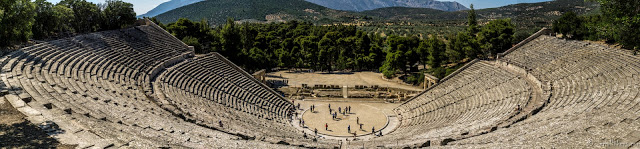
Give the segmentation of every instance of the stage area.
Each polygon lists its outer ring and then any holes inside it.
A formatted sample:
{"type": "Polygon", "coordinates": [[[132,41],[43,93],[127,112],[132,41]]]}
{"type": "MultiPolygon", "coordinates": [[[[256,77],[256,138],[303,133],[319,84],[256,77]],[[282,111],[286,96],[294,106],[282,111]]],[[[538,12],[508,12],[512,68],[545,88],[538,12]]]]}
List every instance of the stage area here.
{"type": "MultiPolygon", "coordinates": [[[[376,132],[387,127],[389,120],[388,116],[396,116],[392,109],[399,104],[395,104],[379,102],[337,101],[307,101],[297,100],[296,105],[300,103],[303,112],[301,116],[305,123],[304,125],[307,132],[313,132],[314,128],[317,128],[319,135],[323,135],[343,137],[353,137],[355,132],[356,136],[371,135],[372,128],[375,128],[376,132]],[[351,106],[351,111],[343,115],[343,114],[338,113],[335,120],[329,112],[329,103],[331,106],[332,112],[337,112],[340,107],[341,112],[346,107],[351,106]],[[315,105],[315,109],[313,112],[309,109],[311,105],[315,105]],[[328,124],[328,129],[325,131],[325,124],[328,124]],[[351,127],[351,132],[347,131],[349,126],[351,127]],[[363,125],[361,130],[359,124],[363,125]]],[[[383,133],[387,131],[386,129],[383,133]]]]}

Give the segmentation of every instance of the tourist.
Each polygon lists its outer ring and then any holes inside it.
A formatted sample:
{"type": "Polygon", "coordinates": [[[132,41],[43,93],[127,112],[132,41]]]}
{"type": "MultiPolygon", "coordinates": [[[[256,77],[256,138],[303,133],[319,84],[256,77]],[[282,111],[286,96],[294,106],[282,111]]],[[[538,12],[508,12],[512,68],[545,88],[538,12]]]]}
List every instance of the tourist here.
{"type": "Polygon", "coordinates": [[[332,109],[328,109],[330,110],[330,114],[332,114],[332,112],[333,114],[332,109]]]}
{"type": "Polygon", "coordinates": [[[303,119],[301,123],[303,128],[304,128],[304,124],[305,126],[304,122],[305,123],[303,119]]]}
{"type": "Polygon", "coordinates": [[[363,124],[359,124],[360,128],[361,131],[362,129],[363,124]]]}
{"type": "Polygon", "coordinates": [[[348,125],[348,132],[350,132],[350,125],[348,125]]]}
{"type": "Polygon", "coordinates": [[[318,131],[317,128],[314,128],[314,132],[316,136],[318,135],[318,131]]]}
{"type": "Polygon", "coordinates": [[[372,134],[376,135],[374,134],[375,132],[375,127],[372,127],[372,134]]]}
{"type": "Polygon", "coordinates": [[[325,123],[325,130],[328,131],[328,123],[325,123]]]}
{"type": "Polygon", "coordinates": [[[331,109],[331,104],[328,104],[329,109],[331,109]]]}
{"type": "Polygon", "coordinates": [[[342,113],[342,111],[341,107],[339,107],[339,111],[338,112],[342,113]]]}
{"type": "Polygon", "coordinates": [[[219,127],[221,127],[222,129],[223,125],[223,124],[221,120],[219,120],[219,127]]]}
{"type": "Polygon", "coordinates": [[[379,136],[383,136],[382,131],[380,131],[379,134],[379,136]]]}
{"type": "Polygon", "coordinates": [[[361,124],[359,122],[359,117],[357,117],[357,124],[361,124]]]}

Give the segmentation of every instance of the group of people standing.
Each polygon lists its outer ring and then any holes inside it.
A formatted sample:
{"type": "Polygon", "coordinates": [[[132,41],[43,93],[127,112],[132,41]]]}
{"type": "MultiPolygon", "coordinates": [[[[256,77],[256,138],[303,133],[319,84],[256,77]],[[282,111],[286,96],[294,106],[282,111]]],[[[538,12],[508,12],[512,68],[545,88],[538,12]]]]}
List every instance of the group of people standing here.
{"type": "MultiPolygon", "coordinates": [[[[331,104],[328,104],[329,112],[329,113],[332,117],[333,121],[334,120],[338,119],[338,114],[344,114],[342,115],[351,114],[352,107],[350,106],[342,107],[338,107],[338,110],[336,111],[331,108],[331,104]]],[[[382,132],[381,130],[376,132],[375,127],[371,127],[371,134],[374,135],[378,136],[382,136],[382,132]]],[[[357,135],[357,131],[352,132],[351,130],[351,126],[349,124],[347,127],[347,132],[353,134],[355,138],[357,135]]],[[[365,124],[360,123],[360,121],[359,117],[356,117],[356,124],[359,125],[360,130],[363,130],[363,125],[365,124]]],[[[313,103],[309,109],[310,111],[315,113],[316,107],[313,103]]],[[[300,126],[304,128],[305,124],[304,125],[304,120],[300,119],[299,124],[300,126]]],[[[318,133],[318,129],[314,127],[313,132],[317,137],[318,133]]],[[[328,123],[325,123],[325,131],[329,131],[329,127],[328,123]]],[[[299,109],[300,108],[300,104],[298,102],[297,109],[299,109]]],[[[296,116],[297,118],[297,114],[296,112],[296,116]]]]}

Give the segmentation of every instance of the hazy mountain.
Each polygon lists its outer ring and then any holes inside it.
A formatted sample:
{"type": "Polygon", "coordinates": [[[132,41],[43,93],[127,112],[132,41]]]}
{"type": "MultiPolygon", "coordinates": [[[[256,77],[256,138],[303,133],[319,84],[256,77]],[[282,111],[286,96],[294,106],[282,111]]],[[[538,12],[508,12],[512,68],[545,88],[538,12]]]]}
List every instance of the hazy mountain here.
{"type": "Polygon", "coordinates": [[[379,8],[394,7],[400,7],[423,8],[429,8],[439,10],[448,11],[452,11],[467,10],[468,8],[456,2],[450,2],[431,0],[305,0],[322,6],[330,8],[339,10],[354,11],[362,11],[371,10],[379,8]]]}
{"type": "Polygon", "coordinates": [[[140,17],[153,17],[171,10],[187,5],[202,1],[203,0],[170,0],[159,5],[153,9],[144,14],[137,16],[140,17]]]}

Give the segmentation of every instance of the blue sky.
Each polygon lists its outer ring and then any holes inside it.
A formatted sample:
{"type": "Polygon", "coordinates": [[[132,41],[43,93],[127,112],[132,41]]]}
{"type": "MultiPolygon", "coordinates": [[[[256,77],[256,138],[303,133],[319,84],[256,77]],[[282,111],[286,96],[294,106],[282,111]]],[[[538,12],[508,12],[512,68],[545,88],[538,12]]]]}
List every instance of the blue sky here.
{"type": "MultiPolygon", "coordinates": [[[[123,0],[123,1],[131,3],[134,5],[134,11],[135,11],[137,15],[139,15],[143,14],[156,7],[160,4],[170,0],[123,0]]],[[[103,3],[106,1],[104,0],[86,0],[86,1],[94,3],[103,3]]],[[[53,3],[55,3],[54,4],[59,2],[61,0],[46,0],[53,3]]]]}
{"type": "MultiPolygon", "coordinates": [[[[497,7],[503,6],[511,4],[522,3],[533,3],[538,2],[549,1],[551,0],[439,0],[442,1],[455,1],[460,3],[465,6],[469,7],[470,4],[474,4],[474,7],[477,9],[497,7]]],[[[143,14],[159,5],[160,4],[170,0],[122,0],[131,3],[134,5],[134,11],[139,15],[143,14]]],[[[104,0],[86,0],[94,3],[104,3],[104,0]]],[[[57,3],[61,0],[46,0],[53,3],[57,3]]]]}

